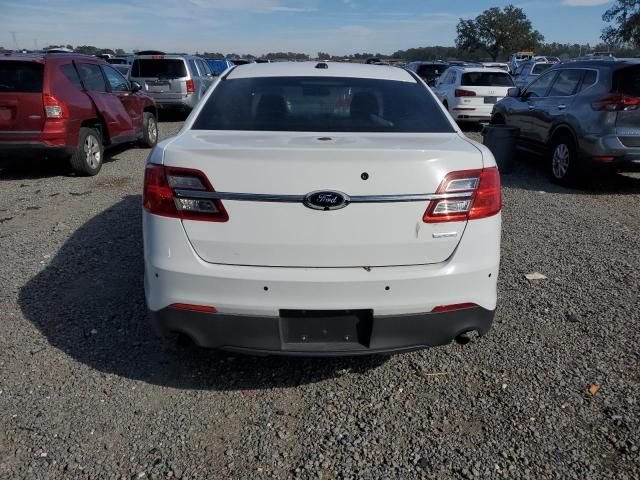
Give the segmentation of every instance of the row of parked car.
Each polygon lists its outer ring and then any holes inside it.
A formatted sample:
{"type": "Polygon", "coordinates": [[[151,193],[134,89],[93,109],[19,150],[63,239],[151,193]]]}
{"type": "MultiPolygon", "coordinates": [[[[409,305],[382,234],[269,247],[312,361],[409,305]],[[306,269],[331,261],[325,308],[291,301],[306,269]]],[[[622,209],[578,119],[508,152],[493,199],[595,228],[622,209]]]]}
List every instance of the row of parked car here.
{"type": "Polygon", "coordinates": [[[518,128],[517,148],[547,158],[551,177],[559,183],[570,184],[588,174],[606,171],[640,171],[640,59],[617,59],[608,55],[562,62],[552,57],[531,57],[512,62],[511,74],[501,68],[489,68],[479,64],[448,64],[444,62],[414,62],[406,67],[424,79],[457,122],[486,122],[518,128]]]}

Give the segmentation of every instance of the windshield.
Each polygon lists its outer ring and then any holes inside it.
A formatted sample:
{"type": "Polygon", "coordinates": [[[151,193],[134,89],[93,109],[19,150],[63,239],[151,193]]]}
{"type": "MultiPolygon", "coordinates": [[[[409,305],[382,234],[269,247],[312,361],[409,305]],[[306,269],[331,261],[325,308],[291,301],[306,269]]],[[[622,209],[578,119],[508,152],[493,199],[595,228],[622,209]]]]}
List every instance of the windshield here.
{"type": "Polygon", "coordinates": [[[445,65],[421,65],[418,69],[417,74],[422,78],[433,79],[441,75],[443,71],[447,68],[445,65]]]}
{"type": "Polygon", "coordinates": [[[215,89],[194,123],[193,129],[200,130],[296,131],[321,132],[454,132],[453,127],[432,96],[424,86],[415,82],[332,77],[319,78],[307,77],[267,77],[267,78],[224,79],[215,89]]]}
{"type": "Polygon", "coordinates": [[[43,88],[43,81],[44,65],[39,63],[32,62],[12,61],[0,61],[0,92],[41,93],[43,88]]]}
{"type": "Polygon", "coordinates": [[[542,63],[540,64],[536,64],[532,69],[531,74],[534,75],[539,75],[553,66],[553,64],[549,63],[542,63]]]}
{"type": "Polygon", "coordinates": [[[506,73],[498,72],[470,72],[462,74],[461,86],[497,86],[510,87],[514,85],[511,76],[506,73]]]}
{"type": "Polygon", "coordinates": [[[136,59],[133,63],[131,73],[131,77],[145,77],[168,78],[180,78],[188,76],[184,61],[180,59],[136,59]]]}

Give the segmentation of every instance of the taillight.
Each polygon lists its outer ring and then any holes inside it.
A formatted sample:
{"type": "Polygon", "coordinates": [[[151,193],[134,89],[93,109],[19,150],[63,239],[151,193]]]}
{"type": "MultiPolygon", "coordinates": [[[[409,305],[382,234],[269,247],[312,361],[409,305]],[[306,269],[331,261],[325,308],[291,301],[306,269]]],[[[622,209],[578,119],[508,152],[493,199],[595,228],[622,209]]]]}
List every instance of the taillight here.
{"type": "Polygon", "coordinates": [[[68,110],[65,104],[57,99],[53,95],[47,94],[43,94],[43,103],[45,110],[45,115],[47,119],[65,119],[69,117],[68,110]]]}
{"type": "Polygon", "coordinates": [[[186,89],[187,93],[194,93],[195,91],[194,79],[189,79],[187,80],[186,81],[186,89]]]}
{"type": "Polygon", "coordinates": [[[148,164],[145,173],[143,205],[148,212],[160,216],[190,220],[220,222],[226,222],[230,218],[220,200],[208,198],[202,193],[215,191],[204,174],[197,170],[173,167],[166,167],[155,164],[148,164]]]}
{"type": "Polygon", "coordinates": [[[466,90],[462,89],[456,89],[455,92],[455,97],[467,97],[476,96],[476,93],[473,91],[466,90]]]}
{"type": "Polygon", "coordinates": [[[500,212],[502,204],[500,184],[500,176],[497,167],[484,169],[453,172],[447,175],[440,185],[436,193],[444,198],[431,201],[422,219],[426,223],[433,223],[463,221],[485,218],[495,215],[500,212]]]}
{"type": "Polygon", "coordinates": [[[636,97],[633,97],[621,94],[612,94],[592,103],[592,109],[600,111],[620,111],[637,110],[640,106],[640,98],[636,97]]]}

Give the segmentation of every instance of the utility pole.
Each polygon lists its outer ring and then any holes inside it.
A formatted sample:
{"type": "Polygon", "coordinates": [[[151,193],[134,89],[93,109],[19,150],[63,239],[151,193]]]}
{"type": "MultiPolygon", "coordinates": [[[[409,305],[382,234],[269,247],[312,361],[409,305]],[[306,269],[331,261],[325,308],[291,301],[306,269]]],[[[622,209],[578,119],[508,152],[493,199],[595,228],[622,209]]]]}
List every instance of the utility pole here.
{"type": "Polygon", "coordinates": [[[18,47],[16,33],[17,32],[14,31],[10,32],[12,36],[13,42],[13,48],[14,50],[18,50],[18,47]]]}

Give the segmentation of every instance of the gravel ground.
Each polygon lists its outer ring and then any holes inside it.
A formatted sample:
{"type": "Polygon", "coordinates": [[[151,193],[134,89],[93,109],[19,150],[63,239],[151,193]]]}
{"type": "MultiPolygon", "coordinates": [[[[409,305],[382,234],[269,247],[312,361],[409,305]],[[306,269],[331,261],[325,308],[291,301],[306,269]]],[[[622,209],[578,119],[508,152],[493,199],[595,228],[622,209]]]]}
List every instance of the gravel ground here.
{"type": "MultiPolygon", "coordinates": [[[[504,182],[503,262],[499,286],[499,307],[492,332],[475,342],[384,358],[324,360],[240,357],[163,342],[151,335],[144,320],[140,207],[145,149],[117,151],[96,178],[75,178],[58,166],[0,171],[0,248],[3,253],[0,271],[0,479],[253,478],[417,478],[440,479],[477,478],[640,479],[640,322],[639,293],[640,176],[614,176],[582,191],[552,186],[534,160],[524,160],[504,182]],[[530,282],[524,275],[539,272],[548,278],[530,282]]],[[[181,124],[171,121],[160,125],[163,137],[174,134],[181,124]]]]}

